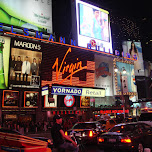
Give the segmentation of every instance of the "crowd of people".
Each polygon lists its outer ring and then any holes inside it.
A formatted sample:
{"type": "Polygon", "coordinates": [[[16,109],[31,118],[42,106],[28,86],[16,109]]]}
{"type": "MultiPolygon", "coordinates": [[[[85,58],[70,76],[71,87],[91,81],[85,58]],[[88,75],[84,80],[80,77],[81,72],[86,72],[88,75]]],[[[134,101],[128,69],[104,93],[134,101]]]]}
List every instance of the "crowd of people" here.
{"type": "MultiPolygon", "coordinates": [[[[2,123],[0,127],[2,127],[15,130],[20,132],[22,134],[34,133],[43,132],[43,131],[45,132],[50,131],[50,130],[53,125],[53,120],[49,120],[49,121],[38,122],[30,121],[25,122],[15,121],[6,121],[2,123]]],[[[62,125],[64,130],[65,131],[71,128],[76,122],[80,121],[84,121],[83,119],[79,119],[72,117],[73,118],[68,119],[70,118],[64,118],[63,121],[62,125]]]]}
{"type": "MultiPolygon", "coordinates": [[[[6,121],[0,126],[2,127],[12,129],[18,131],[22,134],[35,133],[41,132],[45,132],[50,131],[50,130],[53,125],[53,121],[51,118],[50,120],[41,122],[39,121],[40,122],[29,121],[25,122],[13,121],[6,121]]],[[[66,131],[71,128],[72,128],[73,125],[78,122],[91,121],[96,121],[100,119],[105,121],[107,125],[106,128],[110,128],[109,127],[111,124],[112,126],[118,123],[126,121],[132,119],[128,119],[124,120],[123,117],[119,117],[116,119],[109,119],[111,118],[105,115],[105,117],[101,116],[102,117],[90,117],[90,119],[86,120],[85,121],[82,117],[76,118],[78,117],[68,117],[64,118],[63,116],[63,123],[62,121],[63,130],[66,131]],[[113,123],[114,122],[116,123],[113,123]]]]}

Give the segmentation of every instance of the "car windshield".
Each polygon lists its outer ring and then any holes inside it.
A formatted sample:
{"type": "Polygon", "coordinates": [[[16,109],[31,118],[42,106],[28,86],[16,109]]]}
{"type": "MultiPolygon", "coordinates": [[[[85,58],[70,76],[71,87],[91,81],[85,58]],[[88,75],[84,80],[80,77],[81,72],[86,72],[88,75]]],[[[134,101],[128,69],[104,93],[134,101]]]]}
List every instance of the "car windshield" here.
{"type": "Polygon", "coordinates": [[[123,125],[119,126],[117,126],[113,127],[110,131],[109,129],[109,132],[115,132],[122,133],[127,132],[131,132],[135,129],[135,125],[123,125]]]}
{"type": "Polygon", "coordinates": [[[79,124],[75,124],[72,129],[89,129],[96,128],[96,124],[94,123],[77,123],[79,124]]]}

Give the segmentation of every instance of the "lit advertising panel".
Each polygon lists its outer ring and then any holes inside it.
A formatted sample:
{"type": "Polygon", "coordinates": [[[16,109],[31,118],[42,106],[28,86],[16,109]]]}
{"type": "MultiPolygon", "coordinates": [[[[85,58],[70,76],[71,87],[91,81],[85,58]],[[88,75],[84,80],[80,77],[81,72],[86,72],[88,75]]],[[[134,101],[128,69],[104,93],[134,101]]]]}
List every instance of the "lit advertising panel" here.
{"type": "Polygon", "coordinates": [[[48,95],[44,95],[44,108],[56,108],[57,106],[57,95],[52,95],[50,92],[48,95]]]}
{"type": "Polygon", "coordinates": [[[112,81],[113,77],[113,58],[111,57],[101,55],[97,54],[95,54],[95,87],[104,88],[105,90],[105,96],[113,96],[113,79],[112,81]]]}
{"type": "Polygon", "coordinates": [[[27,108],[37,108],[38,101],[39,97],[39,93],[38,92],[30,91],[25,91],[24,94],[24,107],[27,108]]]}
{"type": "Polygon", "coordinates": [[[137,95],[137,89],[135,81],[135,75],[133,62],[124,60],[115,59],[114,62],[114,68],[118,70],[117,71],[115,70],[114,69],[115,85],[116,91],[116,95],[121,95],[123,91],[124,96],[125,95],[129,95],[129,96],[133,95],[137,95]]]}
{"type": "Polygon", "coordinates": [[[135,62],[134,60],[134,64],[135,74],[137,76],[144,76],[144,67],[143,60],[142,51],[141,42],[124,41],[123,41],[122,45],[124,54],[125,56],[128,52],[130,54],[130,58],[132,58],[132,60],[135,56],[136,60],[135,62]]]}
{"type": "Polygon", "coordinates": [[[90,97],[85,96],[81,96],[80,99],[80,108],[90,108],[90,97]]]}
{"type": "Polygon", "coordinates": [[[9,64],[10,48],[10,38],[6,37],[0,36],[0,89],[4,89],[8,88],[8,78],[9,68],[9,64]]]}
{"type": "Polygon", "coordinates": [[[43,56],[44,60],[43,60],[41,76],[41,86],[44,86],[49,85],[50,89],[52,86],[52,84],[56,84],[69,86],[69,85],[73,86],[90,87],[94,87],[94,72],[95,68],[94,55],[93,53],[89,51],[86,54],[86,50],[74,48],[75,47],[71,47],[60,45],[48,44],[44,44],[43,49],[43,56]]]}
{"type": "Polygon", "coordinates": [[[1,16],[0,18],[0,22],[3,23],[20,27],[31,29],[33,29],[37,31],[40,31],[44,29],[47,30],[48,33],[52,33],[52,0],[15,0],[15,2],[11,0],[0,0],[0,12],[1,16]]]}
{"type": "MultiPolygon", "coordinates": [[[[81,1],[80,0],[76,0],[76,7],[77,25],[77,30],[78,46],[85,47],[87,47],[88,43],[91,43],[91,39],[95,41],[97,46],[99,46],[99,51],[104,51],[108,53],[113,53],[112,49],[111,36],[110,26],[109,17],[109,12],[100,8],[97,7],[81,1]]],[[[97,48],[95,47],[96,48],[91,48],[93,49],[97,48]]]]}
{"type": "Polygon", "coordinates": [[[13,107],[18,107],[19,99],[19,91],[5,90],[3,92],[3,96],[2,107],[12,108],[13,107]]]}
{"type": "Polygon", "coordinates": [[[41,46],[39,43],[26,41],[27,40],[17,39],[12,39],[11,44],[11,50],[10,69],[10,78],[9,85],[10,83],[10,88],[16,87],[29,88],[39,88],[40,86],[41,65],[42,57],[41,46]]]}

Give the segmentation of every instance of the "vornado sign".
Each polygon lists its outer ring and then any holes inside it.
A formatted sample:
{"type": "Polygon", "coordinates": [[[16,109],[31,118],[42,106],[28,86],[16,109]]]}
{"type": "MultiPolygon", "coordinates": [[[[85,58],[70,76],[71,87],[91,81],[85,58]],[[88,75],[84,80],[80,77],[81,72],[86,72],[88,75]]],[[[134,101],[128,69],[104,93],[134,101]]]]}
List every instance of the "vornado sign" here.
{"type": "Polygon", "coordinates": [[[39,50],[41,50],[41,45],[39,44],[31,43],[23,41],[15,40],[14,41],[14,46],[19,47],[30,49],[39,50]]]}
{"type": "Polygon", "coordinates": [[[105,89],[100,89],[88,88],[84,88],[70,87],[56,86],[52,86],[51,94],[60,95],[70,95],[81,96],[96,97],[105,97],[105,89]]]}

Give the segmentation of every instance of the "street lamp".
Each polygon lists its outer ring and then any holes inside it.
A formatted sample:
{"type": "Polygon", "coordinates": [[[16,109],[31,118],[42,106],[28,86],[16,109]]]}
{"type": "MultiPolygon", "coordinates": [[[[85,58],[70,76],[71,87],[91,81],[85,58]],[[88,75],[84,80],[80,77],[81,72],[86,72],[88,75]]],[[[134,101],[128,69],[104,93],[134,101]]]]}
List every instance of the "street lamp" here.
{"type": "Polygon", "coordinates": [[[120,68],[116,65],[115,64],[114,71],[115,72],[120,74],[121,91],[122,91],[121,96],[123,102],[123,106],[124,120],[125,118],[125,100],[123,92],[122,78],[122,74],[126,74],[127,72],[125,68],[125,67],[120,68]]]}

